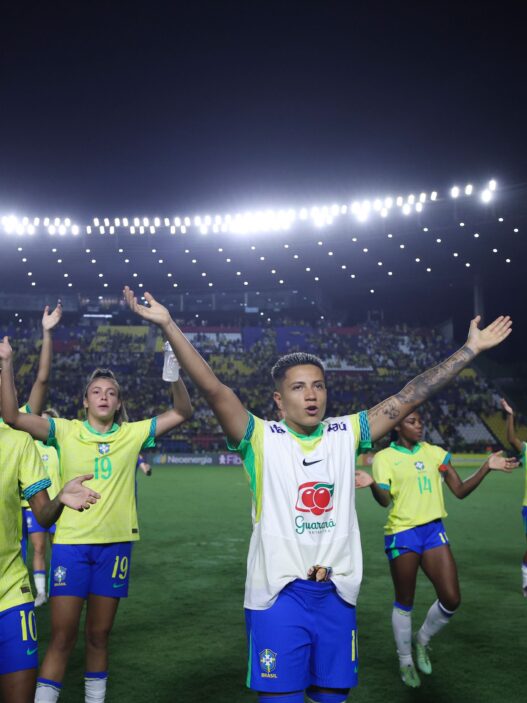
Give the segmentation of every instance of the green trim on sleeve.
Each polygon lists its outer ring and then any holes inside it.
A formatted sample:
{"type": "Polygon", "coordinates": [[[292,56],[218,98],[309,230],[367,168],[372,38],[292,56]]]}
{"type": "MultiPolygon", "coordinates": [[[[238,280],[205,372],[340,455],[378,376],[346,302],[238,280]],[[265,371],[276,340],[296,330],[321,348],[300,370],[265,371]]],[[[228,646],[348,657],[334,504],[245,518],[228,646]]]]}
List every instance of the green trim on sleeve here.
{"type": "Polygon", "coordinates": [[[382,489],[388,491],[390,491],[390,486],[389,484],[381,483],[377,483],[377,486],[382,489]]]}
{"type": "Polygon", "coordinates": [[[53,417],[48,417],[48,421],[49,425],[48,435],[47,439],[45,443],[48,446],[56,446],[56,425],[53,417]]]}
{"type": "Polygon", "coordinates": [[[248,411],[248,422],[244,436],[237,446],[230,442],[228,438],[226,438],[226,442],[227,448],[231,451],[239,452],[242,451],[246,443],[249,442],[253,434],[255,426],[254,416],[248,411]]]}
{"type": "Polygon", "coordinates": [[[50,478],[44,478],[31,485],[23,491],[23,495],[24,499],[29,501],[35,494],[52,486],[50,478]]]}
{"type": "Polygon", "coordinates": [[[371,450],[373,445],[371,439],[371,435],[368,416],[368,411],[361,411],[358,416],[360,429],[360,440],[358,446],[358,454],[367,452],[367,451],[371,450]]]}
{"type": "Polygon", "coordinates": [[[142,449],[154,448],[156,445],[157,420],[157,416],[151,419],[150,429],[148,437],[143,444],[141,448],[142,449]]]}

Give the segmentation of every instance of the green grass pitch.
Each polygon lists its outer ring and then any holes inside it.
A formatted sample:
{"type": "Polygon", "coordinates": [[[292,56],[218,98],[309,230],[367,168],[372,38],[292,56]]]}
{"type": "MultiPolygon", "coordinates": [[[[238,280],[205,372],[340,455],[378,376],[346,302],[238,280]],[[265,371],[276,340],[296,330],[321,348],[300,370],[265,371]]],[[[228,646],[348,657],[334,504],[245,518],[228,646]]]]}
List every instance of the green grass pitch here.
{"type": "MultiPolygon", "coordinates": [[[[134,547],[130,596],[121,603],[110,645],[109,702],[204,703],[239,703],[256,700],[256,695],[245,688],[246,658],[243,600],[246,555],[250,531],[250,494],[242,468],[225,467],[155,467],[152,478],[139,476],[139,505],[142,540],[134,547]]],[[[525,545],[520,515],[524,475],[519,469],[511,475],[492,473],[477,491],[462,502],[455,499],[446,488],[448,517],[445,524],[459,568],[463,602],[459,613],[433,643],[432,657],[434,672],[416,692],[405,688],[400,681],[391,628],[392,586],[383,549],[384,510],[373,501],[369,490],[358,491],[357,504],[364,551],[364,578],[358,606],[360,682],[349,698],[357,703],[424,701],[435,703],[495,703],[501,699],[511,703],[525,701],[525,665],[527,625],[527,601],[520,593],[520,564],[525,545]]],[[[61,702],[83,701],[83,643],[81,634],[67,670],[61,702]]],[[[413,625],[419,626],[435,595],[423,574],[419,576],[413,625]]],[[[49,639],[49,604],[37,610],[41,658],[49,639]]]]}

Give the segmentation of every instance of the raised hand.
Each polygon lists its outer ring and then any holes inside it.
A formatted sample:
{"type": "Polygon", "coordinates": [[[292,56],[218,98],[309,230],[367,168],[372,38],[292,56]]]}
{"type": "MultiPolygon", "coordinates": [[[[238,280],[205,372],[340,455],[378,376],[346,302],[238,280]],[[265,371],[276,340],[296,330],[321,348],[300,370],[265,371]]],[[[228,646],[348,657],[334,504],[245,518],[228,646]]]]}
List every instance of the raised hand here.
{"type": "Polygon", "coordinates": [[[506,413],[510,415],[514,415],[514,411],[504,398],[500,399],[500,404],[502,408],[506,413]]]}
{"type": "Polygon", "coordinates": [[[12,347],[10,345],[8,336],[4,336],[3,340],[0,343],[0,360],[6,361],[12,357],[13,353],[12,347]]]}
{"type": "Polygon", "coordinates": [[[81,511],[89,509],[90,505],[95,504],[101,496],[93,490],[83,485],[83,482],[93,478],[93,474],[88,474],[77,477],[65,484],[60,492],[59,497],[60,502],[74,510],[81,511]]]}
{"type": "Polygon", "coordinates": [[[150,293],[145,292],[144,296],[149,306],[140,305],[132,290],[126,285],[123,291],[124,298],[130,309],[144,319],[149,321],[162,327],[170,322],[171,318],[168,309],[156,301],[150,293]]]}
{"type": "Polygon", "coordinates": [[[355,475],[355,488],[365,488],[372,485],[374,481],[371,475],[364,471],[360,470],[356,470],[355,475]]]}
{"type": "Polygon", "coordinates": [[[42,326],[44,331],[50,331],[59,323],[62,316],[62,304],[60,300],[59,300],[54,310],[51,313],[49,304],[45,307],[42,320],[42,326]]]}
{"type": "Polygon", "coordinates": [[[506,339],[512,331],[512,319],[508,316],[500,316],[485,328],[481,331],[478,326],[482,317],[478,315],[471,321],[466,345],[476,354],[496,346],[506,339]]]}
{"type": "Polygon", "coordinates": [[[490,455],[487,461],[488,465],[491,470],[497,470],[509,473],[514,469],[518,467],[519,463],[517,459],[504,457],[502,451],[500,451],[490,455]]]}

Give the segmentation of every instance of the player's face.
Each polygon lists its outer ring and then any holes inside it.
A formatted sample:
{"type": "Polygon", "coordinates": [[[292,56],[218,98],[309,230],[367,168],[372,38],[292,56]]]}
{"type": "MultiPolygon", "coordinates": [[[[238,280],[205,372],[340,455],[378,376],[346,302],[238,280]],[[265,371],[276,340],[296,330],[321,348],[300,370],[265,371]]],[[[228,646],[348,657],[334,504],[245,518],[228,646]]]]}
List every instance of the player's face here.
{"type": "Polygon", "coordinates": [[[83,403],[88,415],[88,419],[93,418],[103,422],[111,420],[119,409],[121,405],[118,390],[115,384],[112,380],[104,378],[97,378],[90,385],[83,403]]]}
{"type": "Polygon", "coordinates": [[[300,434],[310,434],[319,424],[325,415],[327,400],[327,391],[323,372],[316,366],[308,364],[295,366],[287,370],[285,376],[273,397],[283,418],[292,429],[300,434]]]}
{"type": "Polygon", "coordinates": [[[397,428],[399,438],[402,439],[411,444],[416,444],[422,440],[424,427],[419,413],[415,412],[404,418],[404,419],[397,428]]]}

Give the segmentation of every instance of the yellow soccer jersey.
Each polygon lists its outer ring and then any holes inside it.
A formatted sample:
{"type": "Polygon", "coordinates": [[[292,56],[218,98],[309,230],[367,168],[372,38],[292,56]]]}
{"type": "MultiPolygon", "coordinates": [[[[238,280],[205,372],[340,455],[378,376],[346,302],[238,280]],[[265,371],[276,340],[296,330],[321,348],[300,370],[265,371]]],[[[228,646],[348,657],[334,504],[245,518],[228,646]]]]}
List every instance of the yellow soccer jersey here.
{"type": "Polygon", "coordinates": [[[393,534],[446,516],[442,485],[442,479],[439,467],[448,463],[451,455],[439,447],[425,443],[419,443],[411,450],[393,443],[389,447],[377,453],[373,463],[373,478],[382,489],[389,490],[393,503],[385,528],[385,534],[393,534]]]}
{"type": "Polygon", "coordinates": [[[523,502],[523,506],[527,506],[527,443],[524,442],[522,450],[522,458],[525,476],[525,486],[523,502]]]}
{"type": "Polygon", "coordinates": [[[10,428],[2,423],[0,427],[0,612],[19,605],[33,601],[27,569],[22,559],[20,543],[22,533],[20,499],[21,493],[27,499],[50,486],[50,481],[47,477],[32,439],[28,434],[10,428]]]}
{"type": "Polygon", "coordinates": [[[101,495],[101,499],[86,512],[64,511],[58,522],[54,542],[58,544],[98,544],[139,540],[135,490],[135,471],[138,455],[143,448],[155,446],[156,418],[132,423],[114,424],[109,432],[102,434],[93,429],[88,423],[77,420],[49,419],[50,429],[47,444],[55,444],[59,458],[60,474],[62,484],[80,475],[93,474],[95,478],[85,483],[101,495]]]}
{"type": "Polygon", "coordinates": [[[61,482],[59,466],[59,460],[57,452],[54,446],[48,446],[41,441],[37,440],[35,444],[45,469],[51,482],[51,487],[47,490],[51,500],[59,493],[62,486],[61,482]]]}
{"type": "MultiPolygon", "coordinates": [[[[30,403],[25,404],[19,408],[19,412],[24,413],[31,413],[31,408],[29,404],[30,403]]],[[[21,507],[24,508],[29,508],[29,502],[22,497],[21,497],[21,507]]],[[[4,423],[2,419],[0,419],[0,423],[4,423]]]]}

